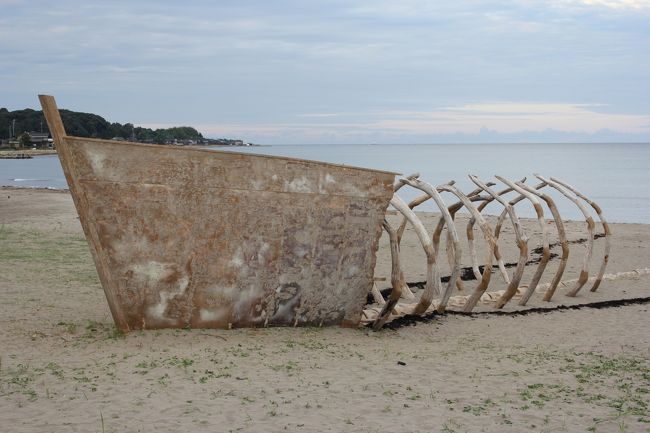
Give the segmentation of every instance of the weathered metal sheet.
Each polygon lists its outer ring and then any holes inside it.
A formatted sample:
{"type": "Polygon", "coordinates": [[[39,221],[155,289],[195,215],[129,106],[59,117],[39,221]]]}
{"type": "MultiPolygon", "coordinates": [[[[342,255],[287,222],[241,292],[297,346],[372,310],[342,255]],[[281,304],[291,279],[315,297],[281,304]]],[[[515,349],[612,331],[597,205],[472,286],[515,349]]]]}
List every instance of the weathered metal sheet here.
{"type": "Polygon", "coordinates": [[[53,98],[41,97],[42,105],[59,151],[59,156],[96,263],[97,269],[117,326],[124,330],[174,327],[213,328],[282,325],[335,325],[354,326],[359,322],[367,294],[372,286],[375,257],[385,211],[393,193],[394,173],[286,158],[69,137],[65,135],[53,98]]]}

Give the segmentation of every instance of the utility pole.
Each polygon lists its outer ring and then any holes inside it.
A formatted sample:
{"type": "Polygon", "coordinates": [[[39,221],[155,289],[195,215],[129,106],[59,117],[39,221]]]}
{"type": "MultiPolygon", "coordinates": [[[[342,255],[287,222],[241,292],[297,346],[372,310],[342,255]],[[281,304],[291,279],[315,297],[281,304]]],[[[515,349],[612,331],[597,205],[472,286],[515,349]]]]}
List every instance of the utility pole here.
{"type": "Polygon", "coordinates": [[[14,119],[12,119],[12,129],[11,138],[14,138],[15,136],[15,124],[16,120],[14,119]]]}

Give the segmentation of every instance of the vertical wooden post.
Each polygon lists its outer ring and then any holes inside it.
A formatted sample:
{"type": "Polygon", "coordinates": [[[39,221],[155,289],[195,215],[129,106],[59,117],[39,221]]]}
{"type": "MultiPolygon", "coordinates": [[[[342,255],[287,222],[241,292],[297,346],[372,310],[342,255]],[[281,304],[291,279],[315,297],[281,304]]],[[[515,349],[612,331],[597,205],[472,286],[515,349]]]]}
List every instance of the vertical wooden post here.
{"type": "Polygon", "coordinates": [[[55,145],[58,148],[61,144],[66,134],[54,97],[47,95],[38,95],[49,130],[52,135],[55,145]]]}

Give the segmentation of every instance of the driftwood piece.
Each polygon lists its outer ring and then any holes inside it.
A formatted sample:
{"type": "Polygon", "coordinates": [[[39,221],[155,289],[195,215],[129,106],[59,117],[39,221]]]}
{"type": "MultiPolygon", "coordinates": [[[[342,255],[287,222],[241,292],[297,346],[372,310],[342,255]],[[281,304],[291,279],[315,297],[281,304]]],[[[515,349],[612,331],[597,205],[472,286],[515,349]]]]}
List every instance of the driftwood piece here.
{"type": "MultiPolygon", "coordinates": [[[[458,278],[460,273],[460,265],[462,254],[458,235],[450,213],[445,203],[436,188],[429,184],[419,180],[416,179],[412,180],[408,180],[408,184],[413,187],[423,191],[432,198],[442,213],[442,217],[448,226],[448,236],[451,241],[451,245],[448,251],[453,251],[453,262],[450,277],[442,297],[437,308],[439,312],[443,312],[452,293],[454,285],[458,278]]],[[[437,256],[439,237],[433,238],[434,248],[434,252],[437,256]]]]}
{"type": "Polygon", "coordinates": [[[383,305],[382,309],[373,325],[373,329],[377,330],[381,328],[388,318],[400,299],[402,288],[407,285],[403,279],[403,273],[401,268],[399,247],[396,230],[384,219],[382,226],[385,229],[389,236],[391,252],[391,281],[392,289],[388,300],[383,305]]]}
{"type": "Polygon", "coordinates": [[[539,282],[547,264],[550,258],[550,249],[544,215],[543,209],[537,197],[509,180],[499,176],[494,176],[499,180],[512,188],[521,195],[509,202],[514,206],[520,201],[525,198],[531,202],[534,208],[542,235],[542,245],[543,251],[541,259],[527,289],[520,300],[519,305],[525,306],[528,301],[534,292],[539,282]]]}
{"type": "MultiPolygon", "coordinates": [[[[411,210],[431,199],[431,196],[428,194],[423,194],[409,202],[408,206],[411,210]]],[[[400,225],[397,230],[398,240],[400,243],[407,225],[408,220],[404,216],[401,221],[400,225]]],[[[407,180],[417,180],[417,175],[411,175],[411,176],[398,180],[401,186],[408,184],[407,180]]],[[[446,184],[450,185],[454,185],[456,181],[451,181],[446,184]]]]}
{"type": "Polygon", "coordinates": [[[425,252],[427,260],[427,269],[426,273],[427,277],[424,290],[418,303],[414,311],[417,314],[422,314],[429,306],[433,300],[434,295],[439,295],[441,286],[440,276],[438,270],[435,260],[435,254],[432,240],[421,221],[402,199],[398,196],[394,195],[390,202],[392,206],[406,217],[412,225],[417,236],[425,252]]]}
{"type": "MultiPolygon", "coordinates": [[[[524,269],[528,256],[528,252],[527,239],[513,205],[504,200],[502,196],[498,194],[486,185],[476,176],[470,175],[469,177],[476,185],[480,187],[503,206],[510,218],[514,228],[517,244],[519,251],[519,256],[516,268],[512,279],[503,295],[497,300],[496,308],[501,308],[516,294],[521,279],[523,275],[524,269]]],[[[497,235],[495,231],[495,239],[497,235]]]]}
{"type": "MultiPolygon", "coordinates": [[[[412,209],[429,200],[430,196],[428,194],[424,194],[409,202],[408,207],[412,209]]],[[[408,221],[406,217],[403,217],[397,230],[397,238],[400,243],[407,225],[408,221]]],[[[403,185],[407,183],[405,182],[403,185]]]]}
{"type": "Polygon", "coordinates": [[[386,302],[381,293],[375,282],[374,281],[372,286],[371,293],[371,294],[375,302],[383,306],[386,302]]]}
{"type": "MultiPolygon", "coordinates": [[[[444,218],[440,218],[433,234],[434,247],[438,247],[441,233],[446,223],[444,218]]],[[[451,216],[452,223],[454,222],[456,213],[464,207],[463,202],[458,202],[448,207],[448,210],[451,216]]],[[[483,200],[483,197],[478,196],[480,189],[476,189],[468,194],[469,201],[474,201],[483,200]]],[[[463,281],[459,278],[456,281],[456,286],[459,291],[464,291],[463,281]]],[[[470,259],[473,267],[475,263],[478,270],[478,261],[475,255],[470,259]]],[[[449,265],[451,266],[453,262],[449,253],[449,248],[447,248],[447,254],[449,265]]],[[[478,279],[482,278],[480,272],[479,275],[478,279]]],[[[470,238],[468,236],[468,243],[470,242],[470,238]]],[[[471,240],[473,241],[473,232],[471,240]]]]}
{"type": "MultiPolygon", "coordinates": [[[[394,184],[394,190],[395,194],[406,184],[405,180],[411,180],[419,178],[420,174],[416,172],[403,178],[398,178],[394,184]]],[[[397,231],[397,243],[400,244],[402,236],[407,224],[408,219],[404,216],[397,231]]],[[[408,299],[413,299],[416,297],[408,286],[405,283],[402,288],[401,297],[408,299]]],[[[424,195],[411,202],[408,206],[412,209],[418,205],[428,200],[428,196],[424,195]]],[[[402,270],[401,280],[405,280],[402,270]]]]}
{"type": "Polygon", "coordinates": [[[516,185],[544,200],[549,208],[553,217],[556,227],[562,250],[561,259],[555,274],[543,298],[544,301],[550,302],[561,279],[567,264],[570,252],[563,222],[558,210],[553,199],[545,193],[538,191],[547,185],[543,182],[532,188],[524,183],[516,182],[516,185]]]}
{"type": "Polygon", "coordinates": [[[534,174],[538,179],[552,187],[566,197],[577,206],[584,216],[586,221],[588,234],[587,245],[587,249],[583,259],[582,267],[579,278],[575,285],[567,294],[567,296],[575,297],[588,280],[589,263],[590,261],[593,249],[594,233],[595,224],[589,212],[583,204],[569,190],[553,180],[548,179],[538,174],[534,174]]]}
{"type": "Polygon", "coordinates": [[[469,312],[471,311],[487,288],[491,277],[492,269],[492,259],[494,254],[495,240],[492,231],[487,223],[471,202],[469,198],[453,185],[442,185],[440,189],[454,194],[468,210],[478,223],[483,233],[488,245],[484,269],[479,283],[472,294],[469,296],[468,301],[464,307],[464,311],[469,312]]]}
{"type": "MultiPolygon", "coordinates": [[[[436,260],[438,255],[438,248],[440,237],[440,232],[444,226],[444,218],[442,214],[439,220],[439,224],[442,224],[439,231],[435,232],[433,236],[434,249],[436,260]]],[[[408,206],[411,210],[427,201],[432,197],[428,194],[423,194],[410,202],[408,206]]],[[[408,222],[407,218],[403,216],[397,231],[397,236],[398,244],[401,244],[401,241],[408,222]]],[[[448,243],[446,248],[448,260],[450,267],[453,267],[453,258],[454,254],[453,249],[449,247],[451,241],[450,240],[449,232],[447,237],[448,243]]],[[[413,299],[414,297],[413,293],[407,286],[402,292],[402,296],[408,299],[413,299]]],[[[418,175],[412,175],[408,177],[397,181],[403,186],[408,183],[406,180],[416,180],[418,175]]],[[[459,290],[462,290],[461,281],[458,279],[459,290]]],[[[447,185],[454,185],[455,181],[451,180],[447,185]]]]}
{"type": "MultiPolygon", "coordinates": [[[[495,256],[499,270],[507,285],[511,283],[510,279],[501,255],[498,244],[499,233],[504,219],[507,212],[505,208],[499,219],[495,228],[495,238],[497,242],[495,245],[495,256]]],[[[471,257],[476,257],[475,248],[473,242],[470,242],[470,235],[473,241],[473,227],[475,223],[475,219],[471,218],[466,228],[471,257]]],[[[495,196],[489,195],[477,208],[480,214],[488,204],[495,200],[495,196]]],[[[497,193],[498,197],[504,195],[512,191],[512,188],[509,187],[497,193]]],[[[478,267],[474,272],[476,276],[478,269],[478,267]]]]}
{"type": "MultiPolygon", "coordinates": [[[[510,284],[510,278],[506,269],[499,249],[498,240],[500,229],[506,214],[505,209],[502,213],[495,229],[495,237],[497,242],[495,246],[495,256],[499,270],[506,284],[510,284]]],[[[471,218],[466,228],[466,232],[470,251],[470,256],[472,259],[472,267],[475,277],[478,273],[478,266],[476,262],[476,253],[474,244],[473,229],[475,222],[474,218],[471,218]]],[[[481,213],[487,205],[494,201],[494,197],[488,195],[483,200],[481,204],[476,209],[481,213]]],[[[500,196],[507,194],[513,190],[509,187],[496,193],[500,196]]],[[[489,182],[484,185],[491,187],[497,185],[493,182],[489,182]]],[[[526,179],[525,177],[522,180],[523,183],[526,179]]],[[[482,189],[478,188],[480,192],[482,189]]]]}
{"type": "MultiPolygon", "coordinates": [[[[441,217],[438,222],[433,234],[434,246],[435,248],[439,244],[440,236],[442,231],[445,226],[445,219],[441,217]]],[[[447,207],[453,223],[457,212],[464,207],[463,203],[459,201],[447,207]]],[[[471,202],[478,201],[483,201],[488,198],[478,195],[482,190],[478,188],[466,195],[471,202]]],[[[456,280],[456,286],[460,291],[464,290],[461,278],[456,280]]],[[[453,260],[448,247],[447,247],[449,265],[452,266],[453,260]]],[[[471,263],[475,263],[478,270],[478,261],[474,256],[471,263]]],[[[488,186],[492,186],[495,184],[489,181],[488,186]]],[[[477,280],[481,278],[481,274],[479,272],[477,280]]],[[[439,186],[438,191],[443,191],[439,186]]],[[[454,185],[451,182],[447,185],[454,185]]],[[[472,242],[473,240],[473,232],[472,234],[472,242]]],[[[468,244],[470,240],[468,237],[468,244]]]]}
{"type": "Polygon", "coordinates": [[[403,181],[406,179],[415,179],[419,178],[420,174],[416,172],[410,175],[406,176],[405,177],[396,179],[394,183],[393,190],[394,188],[394,193],[397,193],[406,183],[403,181]]]}
{"type": "Polygon", "coordinates": [[[598,288],[601,282],[608,263],[611,246],[611,237],[612,233],[599,205],[580,192],[572,186],[552,176],[550,179],[567,188],[590,205],[594,209],[598,216],[603,227],[605,239],[605,246],[603,259],[595,281],[590,291],[595,292],[598,288]]]}

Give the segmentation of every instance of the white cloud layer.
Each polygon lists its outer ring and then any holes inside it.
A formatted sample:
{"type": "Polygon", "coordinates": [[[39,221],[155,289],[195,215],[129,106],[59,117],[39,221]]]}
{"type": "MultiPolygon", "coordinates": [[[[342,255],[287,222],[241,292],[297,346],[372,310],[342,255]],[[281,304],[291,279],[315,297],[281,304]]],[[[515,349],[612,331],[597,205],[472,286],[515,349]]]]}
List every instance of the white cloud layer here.
{"type": "Polygon", "coordinates": [[[588,6],[597,6],[608,7],[606,8],[625,10],[623,9],[637,10],[650,9],[650,1],[646,0],[565,0],[564,3],[575,3],[588,6]]]}
{"type": "Polygon", "coordinates": [[[291,0],[263,1],[125,1],[61,0],[56,2],[0,0],[0,105],[13,110],[36,105],[36,93],[54,93],[62,107],[98,113],[111,120],[144,124],[180,124],[205,125],[206,134],[236,135],[246,139],[248,132],[264,140],[324,141],[334,136],[347,141],[366,140],[426,139],[416,134],[474,133],[483,127],[503,133],[551,129],[596,134],[603,128],[623,133],[646,134],[650,109],[650,34],[648,18],[650,0],[504,0],[436,2],[425,0],[336,0],[325,2],[291,0]]]}
{"type": "MultiPolygon", "coordinates": [[[[290,137],[303,136],[314,142],[352,142],[372,137],[374,141],[391,142],[400,137],[417,137],[417,141],[438,141],[454,134],[468,134],[470,142],[473,135],[489,132],[500,134],[517,134],[523,131],[552,138],[553,132],[561,131],[586,136],[604,131],[616,131],[629,134],[650,134],[650,116],[604,113],[593,110],[594,106],[586,104],[566,104],[497,102],[499,103],[477,103],[428,111],[395,111],[368,113],[315,113],[298,116],[313,120],[308,122],[243,124],[231,123],[209,123],[197,125],[210,136],[248,136],[264,142],[279,142],[290,137]]],[[[167,124],[147,124],[152,128],[172,126],[167,124]]]]}

